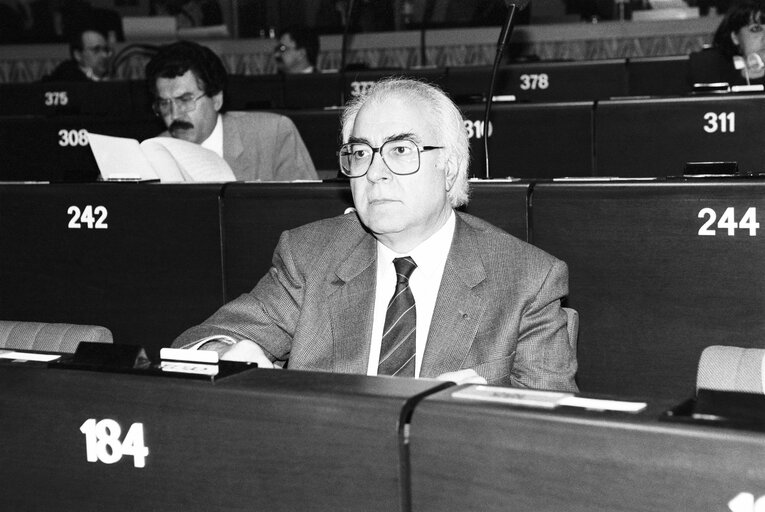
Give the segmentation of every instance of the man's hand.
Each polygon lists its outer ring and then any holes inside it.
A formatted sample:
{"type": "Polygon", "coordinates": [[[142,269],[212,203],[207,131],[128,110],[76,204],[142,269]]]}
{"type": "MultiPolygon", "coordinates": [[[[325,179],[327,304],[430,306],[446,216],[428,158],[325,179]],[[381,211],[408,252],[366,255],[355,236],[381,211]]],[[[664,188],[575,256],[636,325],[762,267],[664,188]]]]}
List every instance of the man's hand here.
{"type": "Polygon", "coordinates": [[[487,384],[486,379],[477,374],[473,369],[464,369],[456,371],[444,373],[436,377],[438,380],[447,381],[451,381],[457,384],[487,384]]]}
{"type": "Polygon", "coordinates": [[[221,360],[249,362],[257,363],[259,368],[275,368],[275,366],[268,358],[260,346],[254,342],[247,340],[241,340],[220,356],[221,360]]]}

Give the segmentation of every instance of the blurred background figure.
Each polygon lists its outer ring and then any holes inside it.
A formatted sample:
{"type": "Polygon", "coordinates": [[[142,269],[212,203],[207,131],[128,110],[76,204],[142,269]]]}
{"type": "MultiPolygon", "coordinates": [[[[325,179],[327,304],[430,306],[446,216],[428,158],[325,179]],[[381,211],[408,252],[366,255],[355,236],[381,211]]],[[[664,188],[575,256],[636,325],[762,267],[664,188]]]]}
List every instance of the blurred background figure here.
{"type": "Polygon", "coordinates": [[[164,16],[175,16],[178,28],[185,28],[218,25],[223,24],[222,10],[217,0],[155,0],[150,7],[150,14],[164,16]]]}
{"type": "Polygon", "coordinates": [[[279,36],[279,44],[274,50],[274,58],[278,71],[285,74],[293,74],[312,73],[317,70],[316,65],[319,48],[319,38],[316,32],[308,26],[294,25],[284,29],[279,36]]]}
{"type": "Polygon", "coordinates": [[[726,82],[731,85],[760,84],[765,83],[765,28],[762,24],[765,20],[765,0],[738,0],[730,6],[715,33],[712,46],[691,54],[689,62],[689,84],[726,82]]]}
{"type": "Polygon", "coordinates": [[[110,67],[110,61],[112,54],[112,49],[107,39],[107,35],[98,27],[91,25],[81,29],[71,38],[69,45],[71,59],[63,62],[49,75],[43,78],[43,81],[100,81],[107,80],[110,67]]]}

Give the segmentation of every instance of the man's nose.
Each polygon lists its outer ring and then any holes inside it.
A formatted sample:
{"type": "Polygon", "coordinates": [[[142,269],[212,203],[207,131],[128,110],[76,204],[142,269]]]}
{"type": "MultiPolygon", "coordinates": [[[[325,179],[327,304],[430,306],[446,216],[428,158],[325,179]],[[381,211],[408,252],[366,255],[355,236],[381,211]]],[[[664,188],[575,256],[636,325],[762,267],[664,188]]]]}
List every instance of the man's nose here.
{"type": "Polygon", "coordinates": [[[368,180],[374,182],[386,179],[390,179],[392,177],[392,173],[383,160],[380,152],[376,151],[372,156],[369,168],[366,175],[368,180]]]}

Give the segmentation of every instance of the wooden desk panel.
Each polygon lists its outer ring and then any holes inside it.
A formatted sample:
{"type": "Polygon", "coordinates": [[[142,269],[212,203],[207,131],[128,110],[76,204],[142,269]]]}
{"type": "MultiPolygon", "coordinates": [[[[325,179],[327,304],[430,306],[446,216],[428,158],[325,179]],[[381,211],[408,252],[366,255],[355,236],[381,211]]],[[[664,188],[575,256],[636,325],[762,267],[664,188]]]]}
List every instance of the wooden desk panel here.
{"type": "Polygon", "coordinates": [[[243,510],[347,510],[392,511],[400,507],[399,429],[401,416],[408,412],[419,395],[443,388],[446,383],[405,379],[257,369],[215,382],[83,371],[9,367],[0,366],[0,406],[2,410],[3,460],[0,477],[9,488],[1,501],[7,510],[185,510],[190,511],[243,510]],[[111,418],[121,428],[120,443],[124,449],[126,432],[139,422],[148,451],[144,467],[135,467],[135,457],[126,454],[111,463],[86,461],[86,436],[79,429],[90,418],[98,422],[111,418]]]}
{"type": "Polygon", "coordinates": [[[635,416],[624,413],[599,413],[567,408],[554,411],[533,410],[499,404],[470,402],[451,398],[452,388],[426,398],[417,406],[410,428],[412,510],[418,512],[451,510],[592,512],[693,510],[715,512],[728,509],[728,502],[749,492],[757,499],[765,494],[765,437],[761,433],[657,422],[657,417],[665,408],[658,404],[635,416]]]}
{"type": "Polygon", "coordinates": [[[756,228],[752,237],[746,219],[765,225],[765,182],[746,180],[710,182],[666,183],[536,184],[532,197],[533,243],[565,261],[569,265],[570,285],[569,305],[580,312],[578,384],[583,391],[614,394],[682,398],[694,392],[698,359],[704,347],[716,343],[761,348],[765,339],[765,280],[759,264],[765,256],[763,230],[756,228]],[[739,225],[729,233],[725,219],[739,225]],[[703,228],[714,214],[714,222],[703,228]]]}

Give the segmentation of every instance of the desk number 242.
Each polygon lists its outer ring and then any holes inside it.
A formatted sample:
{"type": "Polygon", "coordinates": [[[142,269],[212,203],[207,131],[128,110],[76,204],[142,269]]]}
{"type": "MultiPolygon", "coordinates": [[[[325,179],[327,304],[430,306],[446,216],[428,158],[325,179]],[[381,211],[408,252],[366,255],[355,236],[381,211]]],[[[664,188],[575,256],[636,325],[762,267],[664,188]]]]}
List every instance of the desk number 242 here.
{"type": "Polygon", "coordinates": [[[698,231],[698,236],[715,236],[717,233],[715,227],[721,231],[726,231],[728,236],[734,236],[737,229],[748,230],[749,236],[756,236],[760,225],[757,221],[756,207],[749,207],[737,223],[736,219],[734,207],[727,207],[718,220],[716,211],[708,207],[704,207],[698,213],[698,218],[706,220],[698,231]]]}
{"type": "Polygon", "coordinates": [[[88,462],[101,462],[107,464],[112,464],[121,460],[123,456],[133,456],[134,467],[141,468],[145,467],[145,461],[150,451],[144,442],[143,423],[132,423],[124,438],[120,441],[121,431],[119,423],[112,419],[104,419],[97,421],[90,417],[81,425],[80,430],[86,436],[86,456],[88,462]]]}

